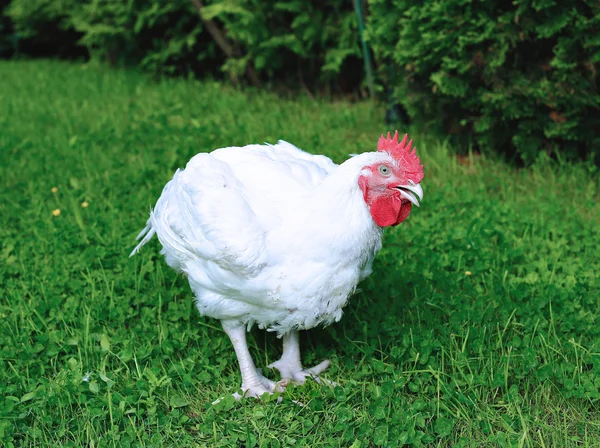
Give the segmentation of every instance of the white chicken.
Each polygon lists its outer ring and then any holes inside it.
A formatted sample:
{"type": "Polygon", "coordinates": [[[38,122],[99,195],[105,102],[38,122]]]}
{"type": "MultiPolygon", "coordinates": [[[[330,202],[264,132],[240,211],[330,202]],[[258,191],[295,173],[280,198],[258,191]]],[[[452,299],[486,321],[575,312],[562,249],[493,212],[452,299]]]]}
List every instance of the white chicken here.
{"type": "Polygon", "coordinates": [[[133,255],[156,233],[169,266],[185,274],[196,297],[197,308],[202,315],[221,320],[224,330],[231,340],[240,365],[242,394],[234,394],[236,398],[247,396],[256,397],[282,389],[291,381],[301,383],[308,377],[316,378],[330,365],[327,360],[308,370],[301,365],[298,331],[341,320],[343,308],[361,280],[370,274],[373,260],[381,245],[383,227],[396,225],[407,219],[413,204],[418,206],[423,193],[420,183],[423,177],[423,168],[407,136],[399,143],[397,130],[394,136],[380,137],[377,151],[356,155],[338,166],[325,156],[309,154],[284,141],[274,145],[253,145],[224,148],[194,156],[166,185],[138,239],[142,238],[133,255]],[[246,332],[253,324],[283,336],[283,355],[269,367],[279,369],[283,381],[276,383],[264,377],[255,367],[246,342],[246,332]]]}

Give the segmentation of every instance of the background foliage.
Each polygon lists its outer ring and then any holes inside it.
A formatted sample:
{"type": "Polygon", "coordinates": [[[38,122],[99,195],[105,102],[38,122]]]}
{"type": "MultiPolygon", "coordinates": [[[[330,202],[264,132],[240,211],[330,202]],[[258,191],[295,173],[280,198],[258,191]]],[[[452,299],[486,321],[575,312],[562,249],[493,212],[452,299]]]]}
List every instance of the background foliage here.
{"type": "Polygon", "coordinates": [[[398,0],[391,2],[383,0],[371,0],[369,40],[381,65],[382,76],[389,76],[397,98],[417,122],[432,124],[445,132],[471,137],[461,139],[465,143],[471,141],[481,148],[492,148],[509,152],[515,149],[526,162],[533,162],[540,152],[551,153],[558,150],[562,156],[577,157],[598,149],[600,142],[600,102],[597,67],[600,62],[600,3],[592,0],[530,0],[473,2],[469,0],[436,1],[398,0]]]}
{"type": "MultiPolygon", "coordinates": [[[[454,135],[463,148],[491,149],[517,155],[530,164],[542,153],[558,157],[597,157],[600,140],[600,103],[597,68],[600,58],[600,4],[593,0],[530,0],[473,2],[469,0],[394,0],[368,0],[367,36],[379,69],[379,84],[393,92],[393,99],[408,112],[408,117],[423,128],[454,135]]],[[[340,92],[356,91],[364,78],[355,10],[351,1],[335,0],[331,2],[292,0],[215,0],[204,4],[202,18],[191,0],[158,1],[132,0],[12,0],[1,25],[4,31],[0,49],[10,47],[21,52],[62,55],[86,55],[108,59],[113,65],[136,65],[153,74],[174,74],[217,75],[223,71],[236,80],[251,66],[264,82],[301,86],[306,89],[340,92]],[[233,48],[230,55],[224,54],[204,27],[201,19],[214,21],[233,48]]]]}
{"type": "Polygon", "coordinates": [[[138,65],[143,69],[155,74],[168,74],[183,73],[190,70],[200,73],[210,73],[223,58],[216,54],[210,36],[205,36],[189,0],[175,0],[167,2],[131,0],[127,1],[99,0],[14,0],[6,11],[13,21],[18,38],[26,46],[34,46],[40,41],[70,55],[80,54],[78,49],[84,49],[87,57],[106,59],[113,65],[138,65]],[[61,46],[56,37],[67,32],[72,38],[61,46]]]}
{"type": "Polygon", "coordinates": [[[202,14],[203,20],[214,20],[223,28],[235,51],[233,57],[226,59],[204,28],[198,11],[190,0],[156,1],[132,0],[13,0],[7,12],[21,38],[52,39],[53,33],[48,32],[49,28],[76,33],[81,38],[72,40],[71,45],[84,46],[92,57],[108,57],[111,62],[122,64],[139,64],[144,70],[157,74],[167,74],[191,72],[202,75],[215,72],[219,67],[233,76],[242,75],[248,64],[252,64],[265,80],[291,77],[303,83],[305,77],[313,83],[325,81],[338,74],[346,59],[359,56],[354,10],[351,3],[338,0],[324,4],[299,0],[277,1],[217,0],[206,4],[202,14]]]}

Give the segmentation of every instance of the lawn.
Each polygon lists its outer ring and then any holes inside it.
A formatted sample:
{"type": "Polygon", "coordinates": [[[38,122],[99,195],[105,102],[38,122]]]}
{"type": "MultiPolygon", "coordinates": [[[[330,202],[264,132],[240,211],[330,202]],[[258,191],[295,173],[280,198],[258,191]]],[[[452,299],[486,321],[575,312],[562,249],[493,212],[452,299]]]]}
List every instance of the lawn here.
{"type": "MultiPolygon", "coordinates": [[[[600,446],[600,215],[598,173],[592,166],[542,162],[529,169],[515,169],[484,155],[456,159],[445,143],[423,132],[412,134],[425,167],[424,202],[403,225],[388,230],[373,272],[350,302],[340,323],[303,333],[303,357],[307,366],[329,356],[333,366],[325,375],[339,384],[333,388],[312,383],[286,390],[282,403],[226,400],[213,407],[210,402],[240,386],[240,377],[231,345],[218,322],[198,316],[187,282],[165,265],[156,239],[133,258],[127,258],[152,206],[172,174],[194,154],[220,147],[285,139],[309,151],[328,155],[340,163],[351,153],[374,150],[378,136],[386,130],[383,109],[371,103],[326,102],[303,98],[283,99],[264,92],[243,92],[212,82],[167,80],[156,83],[134,72],[55,62],[0,62],[0,278],[0,445],[9,446],[79,447],[176,446],[240,447],[495,446],[600,446]]],[[[253,329],[250,341],[257,365],[266,366],[280,355],[280,341],[270,334],[253,329]]]]}

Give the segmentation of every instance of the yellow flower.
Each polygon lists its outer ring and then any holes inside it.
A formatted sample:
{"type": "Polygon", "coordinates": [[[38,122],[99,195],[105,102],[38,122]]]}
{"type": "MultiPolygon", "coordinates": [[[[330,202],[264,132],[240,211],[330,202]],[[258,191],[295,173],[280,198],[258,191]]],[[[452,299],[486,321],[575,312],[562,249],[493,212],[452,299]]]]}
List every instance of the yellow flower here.
{"type": "Polygon", "coordinates": [[[56,209],[52,211],[52,215],[55,216],[59,216],[61,212],[60,209],[56,209]]]}
{"type": "Polygon", "coordinates": [[[470,276],[472,275],[472,272],[470,271],[465,271],[465,275],[470,276]]]}
{"type": "Polygon", "coordinates": [[[58,189],[57,187],[52,187],[51,191],[53,192],[51,193],[57,193],[58,189]]]}
{"type": "Polygon", "coordinates": [[[81,203],[81,207],[86,208],[90,205],[89,204],[87,201],[85,201],[81,203]]]}

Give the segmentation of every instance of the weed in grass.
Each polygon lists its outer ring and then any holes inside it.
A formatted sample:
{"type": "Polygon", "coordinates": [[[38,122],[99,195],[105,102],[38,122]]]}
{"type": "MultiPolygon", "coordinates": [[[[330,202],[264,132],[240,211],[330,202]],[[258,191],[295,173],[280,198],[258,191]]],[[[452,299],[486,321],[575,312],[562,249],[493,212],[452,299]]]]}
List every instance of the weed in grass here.
{"type": "MultiPolygon", "coordinates": [[[[598,446],[600,439],[599,283],[600,219],[598,172],[592,166],[540,163],[529,170],[515,170],[485,156],[456,160],[445,145],[422,132],[413,136],[426,169],[424,205],[403,225],[388,231],[373,273],[347,307],[341,323],[302,334],[306,365],[330,356],[334,365],[328,376],[339,384],[333,389],[312,383],[285,391],[283,403],[225,400],[213,407],[210,402],[240,385],[232,346],[215,321],[198,317],[187,282],[166,267],[156,242],[148,245],[138,258],[128,259],[136,234],[165,183],[193,154],[223,146],[285,139],[309,151],[327,154],[339,163],[350,153],[371,150],[382,127],[383,111],[370,103],[318,102],[303,98],[283,100],[267,93],[241,92],[218,84],[168,80],[154,84],[137,73],[42,61],[0,63],[0,223],[1,336],[0,341],[0,438],[5,446],[313,446],[547,446],[598,446]]],[[[265,332],[255,331],[250,339],[257,364],[266,365],[279,357],[281,342],[265,332]]]]}

